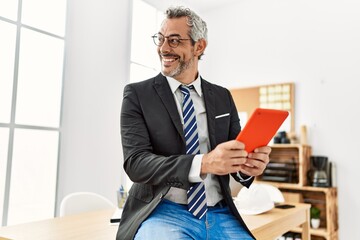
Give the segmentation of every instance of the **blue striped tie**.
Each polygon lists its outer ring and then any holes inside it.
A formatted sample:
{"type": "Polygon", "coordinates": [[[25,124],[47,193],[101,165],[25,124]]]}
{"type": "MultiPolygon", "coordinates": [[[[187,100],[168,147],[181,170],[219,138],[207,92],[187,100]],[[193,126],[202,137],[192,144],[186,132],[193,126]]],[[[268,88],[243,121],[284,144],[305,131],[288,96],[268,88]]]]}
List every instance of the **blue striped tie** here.
{"type": "MultiPolygon", "coordinates": [[[[183,85],[179,87],[184,96],[183,107],[184,131],[186,143],[186,154],[200,154],[199,140],[196,119],[193,102],[190,96],[190,89],[194,88],[192,85],[188,87],[183,85]]],[[[188,210],[196,217],[200,219],[204,216],[207,211],[207,207],[205,191],[205,187],[203,182],[198,182],[191,186],[187,193],[188,203],[188,210]]]]}

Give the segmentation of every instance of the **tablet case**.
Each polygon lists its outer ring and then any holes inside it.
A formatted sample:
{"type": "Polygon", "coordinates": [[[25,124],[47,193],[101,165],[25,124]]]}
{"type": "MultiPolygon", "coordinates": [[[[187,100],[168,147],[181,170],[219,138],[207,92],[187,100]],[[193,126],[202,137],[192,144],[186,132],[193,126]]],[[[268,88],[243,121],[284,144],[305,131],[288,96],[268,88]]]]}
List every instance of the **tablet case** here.
{"type": "Polygon", "coordinates": [[[268,145],[270,141],[274,136],[278,130],[289,114],[288,111],[271,109],[256,108],[247,122],[244,128],[240,132],[237,137],[236,140],[243,142],[245,145],[245,149],[248,153],[253,152],[255,148],[268,145]]]}

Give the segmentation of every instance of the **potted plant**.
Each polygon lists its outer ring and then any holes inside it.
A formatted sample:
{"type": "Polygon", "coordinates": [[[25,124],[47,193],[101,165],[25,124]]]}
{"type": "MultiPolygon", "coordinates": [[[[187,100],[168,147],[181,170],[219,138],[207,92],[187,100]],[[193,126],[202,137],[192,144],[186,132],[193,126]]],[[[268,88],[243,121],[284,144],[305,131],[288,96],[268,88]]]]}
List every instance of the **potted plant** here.
{"type": "Polygon", "coordinates": [[[312,228],[317,229],[320,225],[320,209],[314,206],[313,205],[310,209],[311,226],[312,228]]]}

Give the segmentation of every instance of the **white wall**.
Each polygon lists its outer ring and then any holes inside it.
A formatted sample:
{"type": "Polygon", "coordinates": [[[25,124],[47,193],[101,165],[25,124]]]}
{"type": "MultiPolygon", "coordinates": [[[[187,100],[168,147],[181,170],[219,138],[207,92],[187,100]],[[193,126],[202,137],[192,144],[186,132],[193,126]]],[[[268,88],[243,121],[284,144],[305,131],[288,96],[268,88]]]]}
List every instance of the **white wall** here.
{"type": "MultiPolygon", "coordinates": [[[[313,148],[313,154],[320,154],[328,156],[330,160],[336,163],[338,172],[340,239],[360,239],[360,232],[356,218],[360,215],[360,202],[354,188],[359,180],[358,173],[360,158],[357,153],[360,145],[360,110],[356,104],[360,103],[360,95],[358,91],[360,84],[360,2],[345,0],[341,1],[309,0],[298,1],[262,0],[240,1],[236,4],[210,12],[199,12],[208,22],[210,43],[201,65],[201,74],[210,81],[231,88],[279,82],[296,82],[296,130],[304,123],[308,126],[309,142],[313,148]]],[[[128,78],[129,72],[130,0],[78,0],[68,2],[68,11],[67,40],[61,150],[59,174],[58,203],[67,194],[74,191],[93,191],[102,194],[115,201],[115,191],[124,180],[119,129],[119,116],[123,87],[128,78]]]]}
{"type": "Polygon", "coordinates": [[[360,144],[360,104],[360,2],[347,0],[341,1],[309,0],[303,1],[257,0],[255,1],[242,1],[232,6],[206,13],[209,30],[209,45],[201,65],[203,75],[211,81],[232,88],[281,82],[295,82],[296,94],[295,100],[296,116],[295,120],[296,130],[300,131],[300,125],[304,124],[308,125],[309,142],[312,147],[314,155],[323,155],[328,156],[330,161],[335,162],[337,167],[339,204],[340,239],[360,239],[360,230],[356,219],[360,214],[359,191],[354,189],[359,181],[360,158],[358,152],[360,144]]]}
{"type": "Polygon", "coordinates": [[[61,148],[59,165],[58,204],[65,195],[77,191],[92,191],[103,195],[116,202],[116,190],[124,180],[122,165],[122,155],[120,137],[120,111],[123,87],[128,78],[129,72],[129,43],[130,39],[129,10],[129,1],[107,0],[103,1],[95,0],[78,0],[76,1],[68,1],[68,18],[66,34],[66,55],[65,72],[61,136],[61,148]]]}

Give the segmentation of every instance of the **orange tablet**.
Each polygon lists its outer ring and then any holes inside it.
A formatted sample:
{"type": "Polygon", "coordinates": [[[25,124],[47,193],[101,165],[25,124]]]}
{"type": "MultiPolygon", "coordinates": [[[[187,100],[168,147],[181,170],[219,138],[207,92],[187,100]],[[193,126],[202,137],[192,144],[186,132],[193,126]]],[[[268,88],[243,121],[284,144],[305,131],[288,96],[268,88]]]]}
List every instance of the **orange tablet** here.
{"type": "Polygon", "coordinates": [[[240,132],[237,137],[236,140],[243,142],[245,145],[245,149],[248,153],[253,152],[255,148],[268,145],[270,141],[274,136],[278,130],[289,114],[287,111],[280,110],[268,109],[257,108],[252,114],[248,120],[244,128],[240,132]]]}

